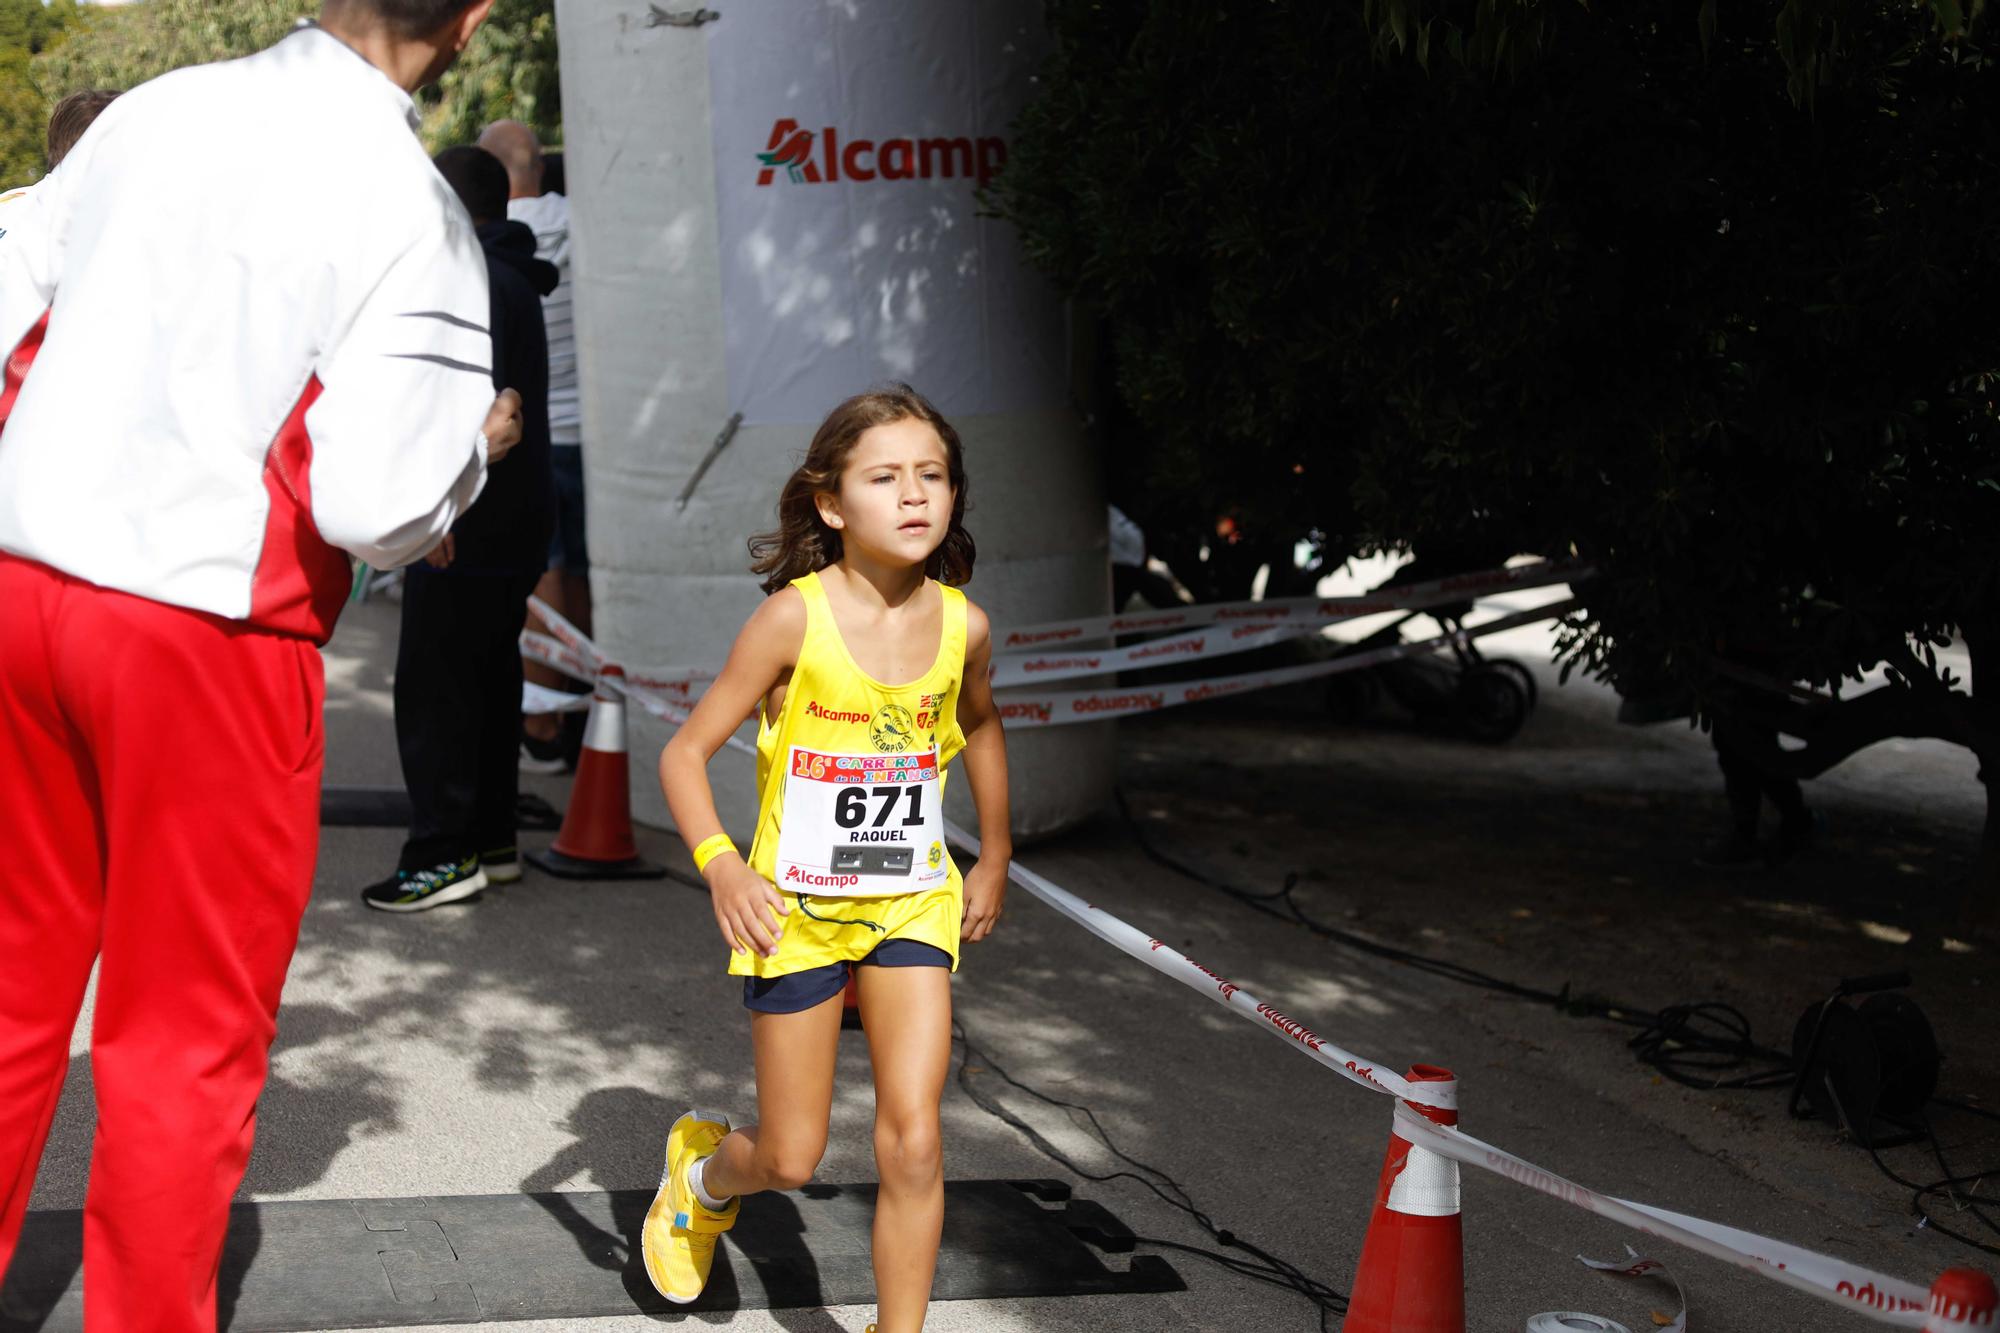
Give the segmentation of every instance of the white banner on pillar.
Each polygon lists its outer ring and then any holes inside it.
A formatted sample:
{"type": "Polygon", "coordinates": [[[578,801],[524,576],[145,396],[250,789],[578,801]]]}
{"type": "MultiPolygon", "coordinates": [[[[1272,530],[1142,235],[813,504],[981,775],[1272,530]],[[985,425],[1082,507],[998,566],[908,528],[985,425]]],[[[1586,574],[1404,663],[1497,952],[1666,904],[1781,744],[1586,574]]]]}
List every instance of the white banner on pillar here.
{"type": "Polygon", "coordinates": [[[979,216],[974,191],[1004,165],[1012,137],[1011,122],[1032,93],[1046,45],[1038,0],[742,0],[707,29],[729,398],[749,422],[817,422],[840,399],[883,380],[908,380],[950,414],[980,414],[1043,409],[1065,401],[1066,357],[1059,301],[1050,285],[1027,265],[1011,224],[979,216]]]}

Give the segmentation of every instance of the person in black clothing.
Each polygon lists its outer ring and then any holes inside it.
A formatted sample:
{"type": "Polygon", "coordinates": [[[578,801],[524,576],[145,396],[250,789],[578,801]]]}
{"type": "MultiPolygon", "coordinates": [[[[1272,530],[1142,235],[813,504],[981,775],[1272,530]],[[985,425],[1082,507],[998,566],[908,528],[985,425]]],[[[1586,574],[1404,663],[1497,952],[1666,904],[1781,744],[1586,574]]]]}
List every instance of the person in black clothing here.
{"type": "Polygon", "coordinates": [[[527,598],[545,564],[554,522],[554,486],[550,462],[547,344],[540,297],[556,287],[557,267],[535,257],[535,235],[525,224],[507,219],[508,175],[497,157],[470,146],[446,149],[434,162],[466,207],[483,248],[489,275],[493,381],[519,391],[524,433],[507,460],[492,469],[485,489],[437,547],[406,574],[394,695],[398,747],[414,815],[397,873],[363,890],[363,902],[380,910],[410,912],[465,899],[488,885],[520,878],[514,831],[522,679],[518,640],[525,621],[527,598]]]}
{"type": "MultiPolygon", "coordinates": [[[[1727,871],[1767,869],[1807,849],[1818,831],[1819,819],[1806,803],[1798,779],[1769,771],[1760,756],[1778,753],[1778,728],[1757,718],[1754,708],[1725,706],[1712,712],[1711,739],[1725,783],[1730,819],[1728,832],[1702,849],[1695,861],[1702,869],[1727,871]],[[1759,839],[1762,808],[1767,800],[1780,818],[1776,840],[1768,846],[1759,839]]],[[[1725,697],[1733,701],[1742,692],[1732,691],[1725,697]]]]}

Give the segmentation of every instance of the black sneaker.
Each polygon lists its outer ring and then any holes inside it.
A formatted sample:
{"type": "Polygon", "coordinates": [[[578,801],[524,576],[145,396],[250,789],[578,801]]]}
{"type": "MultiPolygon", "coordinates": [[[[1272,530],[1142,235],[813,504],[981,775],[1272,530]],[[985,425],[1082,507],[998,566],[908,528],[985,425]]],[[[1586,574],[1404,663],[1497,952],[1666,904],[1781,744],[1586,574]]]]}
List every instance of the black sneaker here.
{"type": "Polygon", "coordinates": [[[520,772],[532,774],[558,774],[571,771],[574,766],[566,754],[566,747],[560,734],[557,739],[544,741],[524,733],[522,734],[518,767],[520,772]]]}
{"type": "Polygon", "coordinates": [[[558,830],[563,822],[562,813],[540,796],[531,792],[521,792],[516,797],[513,821],[517,830],[558,830]]]}
{"type": "Polygon", "coordinates": [[[477,858],[489,884],[507,884],[520,881],[522,874],[517,848],[513,844],[503,847],[481,852],[477,858]]]}
{"type": "Polygon", "coordinates": [[[488,877],[481,868],[479,858],[473,855],[457,862],[448,862],[416,871],[401,871],[365,889],[361,895],[364,904],[378,910],[407,913],[420,911],[469,898],[487,887],[488,877]]]}
{"type": "Polygon", "coordinates": [[[1704,848],[1696,857],[1694,863],[1699,868],[1715,871],[1736,872],[1768,869],[1767,857],[1755,840],[1736,833],[1732,833],[1704,848]]]}

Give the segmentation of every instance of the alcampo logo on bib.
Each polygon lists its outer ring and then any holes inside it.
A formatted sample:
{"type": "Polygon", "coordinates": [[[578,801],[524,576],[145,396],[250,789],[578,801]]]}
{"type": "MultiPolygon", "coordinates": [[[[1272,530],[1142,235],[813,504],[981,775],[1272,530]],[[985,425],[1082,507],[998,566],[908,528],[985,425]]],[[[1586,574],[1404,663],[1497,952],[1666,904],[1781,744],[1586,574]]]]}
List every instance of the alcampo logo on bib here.
{"type": "Polygon", "coordinates": [[[885,704],[876,710],[870,723],[870,737],[878,751],[885,753],[899,753],[910,748],[915,739],[915,726],[910,712],[898,704],[885,704]]]}

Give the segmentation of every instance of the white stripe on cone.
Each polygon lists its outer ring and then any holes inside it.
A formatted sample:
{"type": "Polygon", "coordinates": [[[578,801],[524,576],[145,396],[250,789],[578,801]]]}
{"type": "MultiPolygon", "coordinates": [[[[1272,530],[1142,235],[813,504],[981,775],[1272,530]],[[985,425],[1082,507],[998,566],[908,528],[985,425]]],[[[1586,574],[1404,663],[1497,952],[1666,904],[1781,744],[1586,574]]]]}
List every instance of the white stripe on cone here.
{"type": "Polygon", "coordinates": [[[616,667],[608,669],[592,701],[583,741],[583,748],[605,754],[623,756],[627,751],[624,700],[617,688],[616,667]]]}
{"type": "Polygon", "coordinates": [[[1410,1145],[1402,1169],[1393,1181],[1385,1206],[1391,1211],[1414,1216],[1434,1217],[1455,1216],[1461,1212],[1460,1178],[1458,1164],[1421,1146],[1410,1145]]]}

